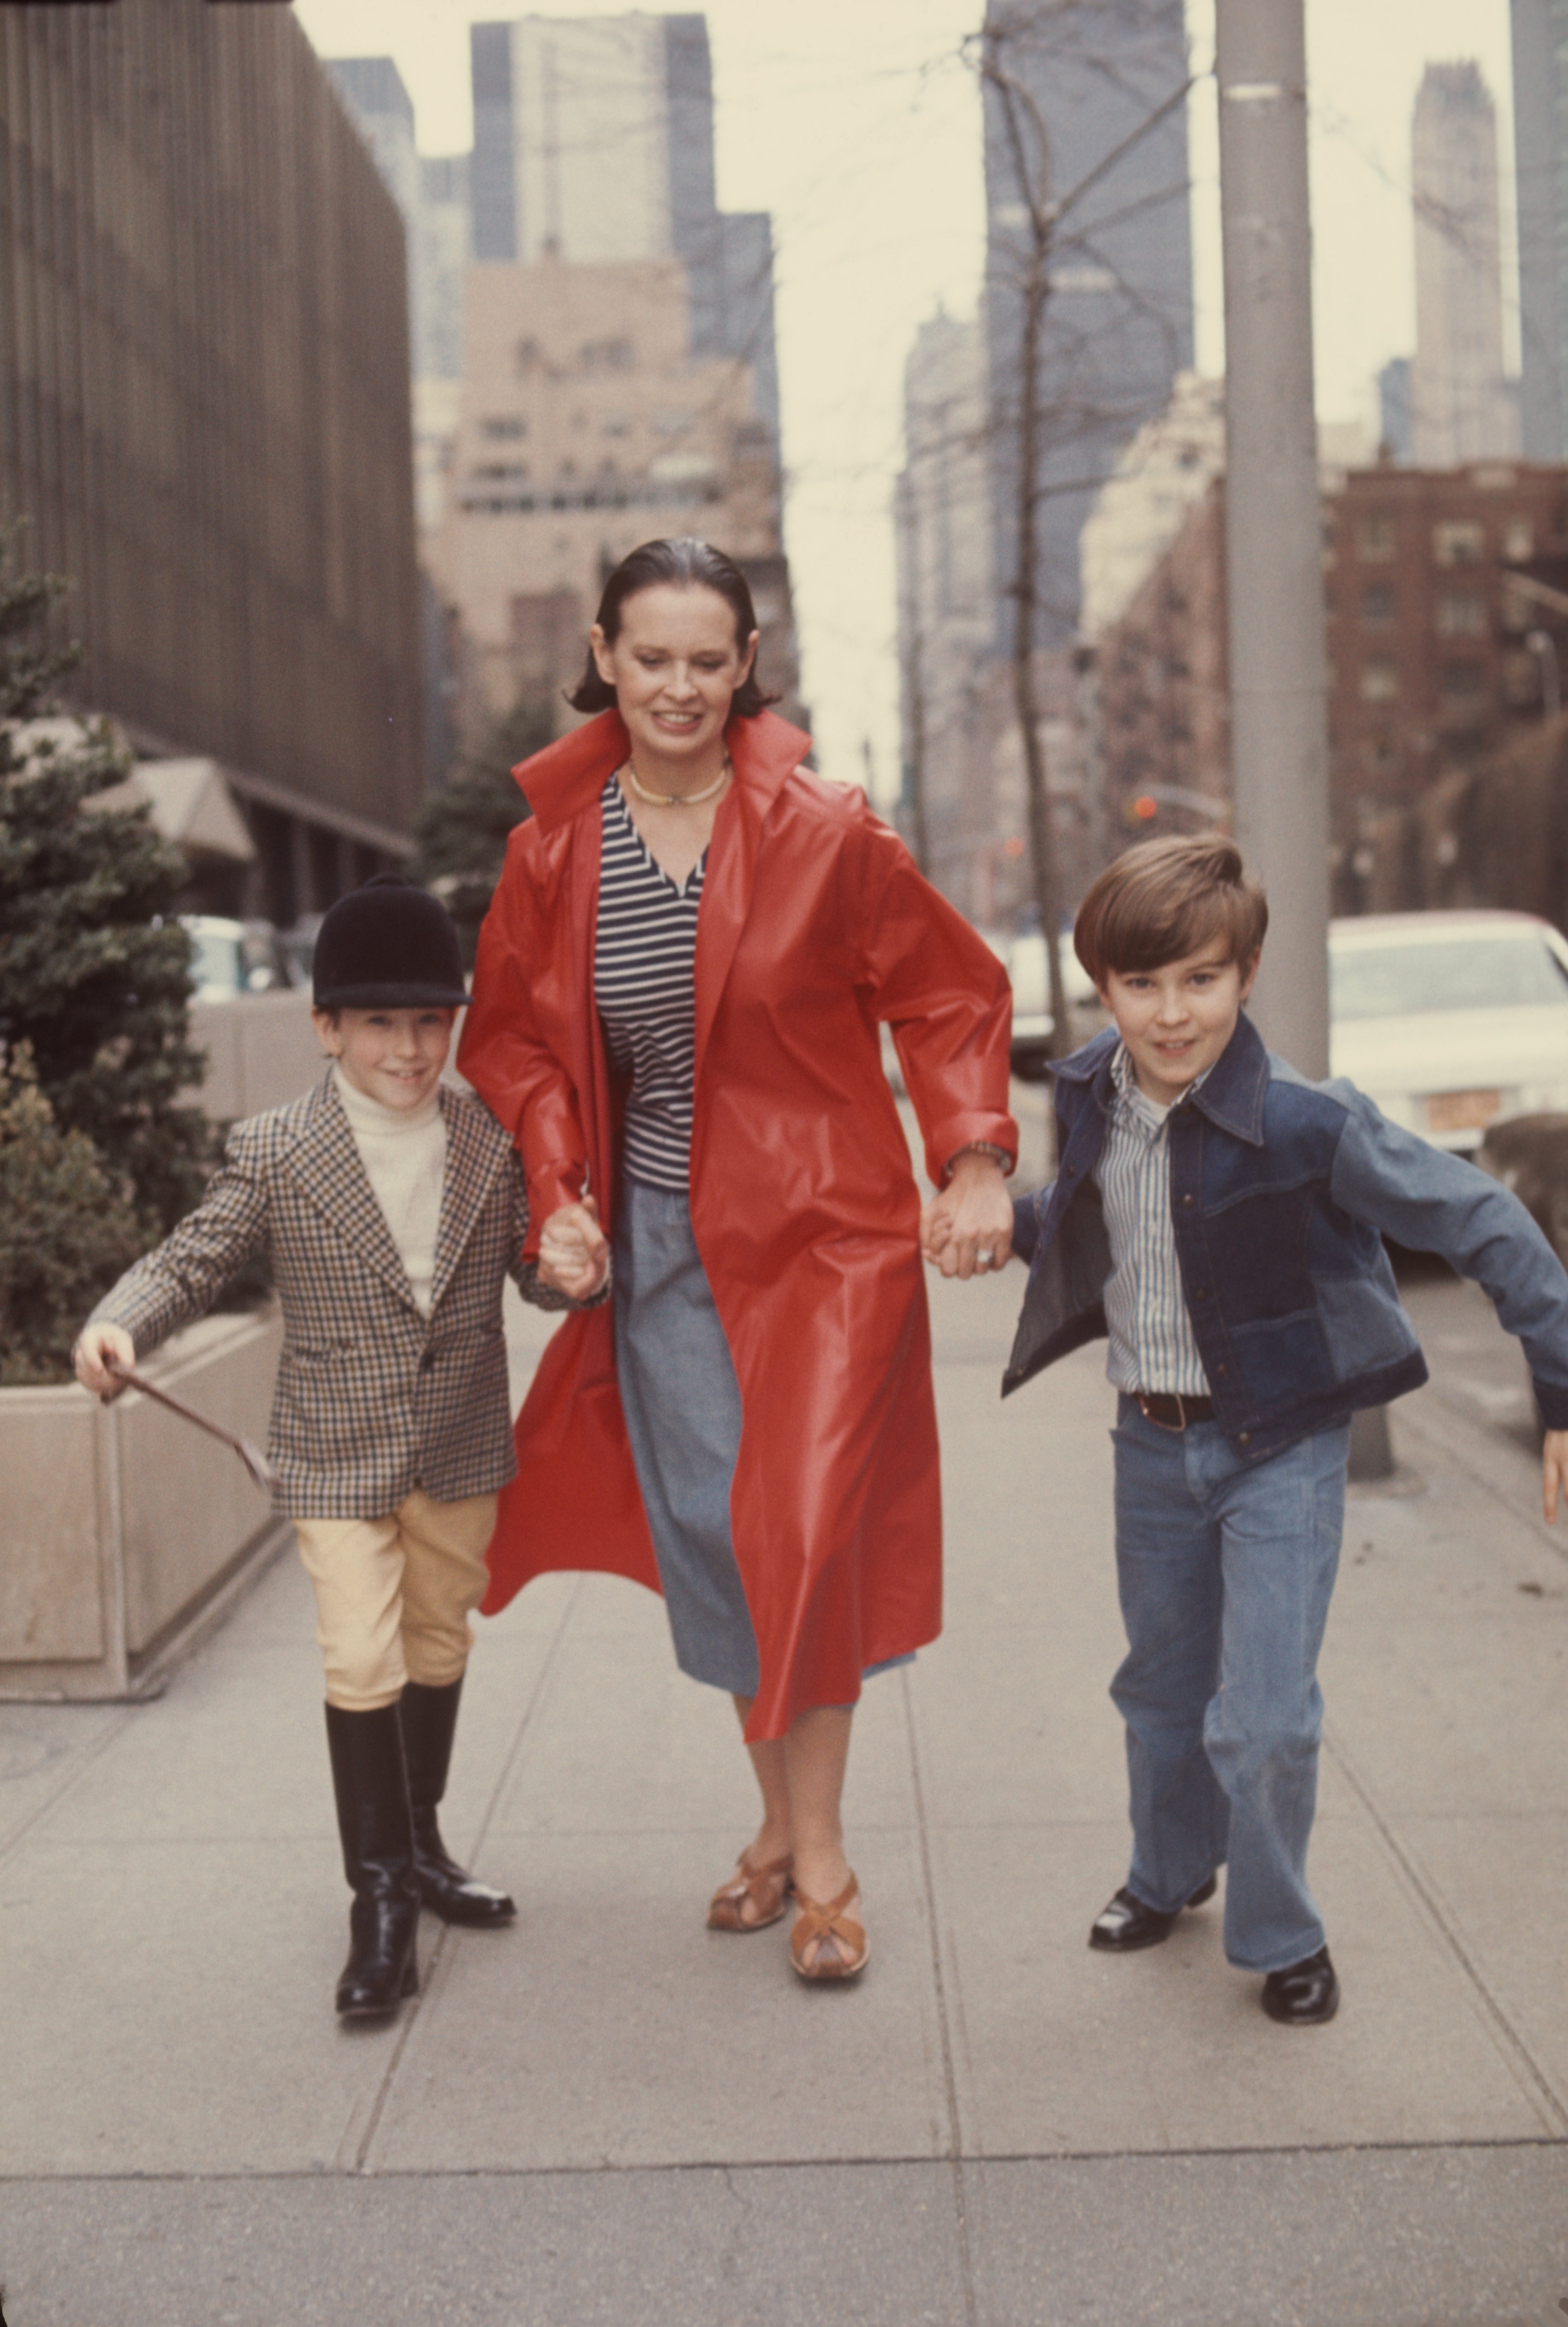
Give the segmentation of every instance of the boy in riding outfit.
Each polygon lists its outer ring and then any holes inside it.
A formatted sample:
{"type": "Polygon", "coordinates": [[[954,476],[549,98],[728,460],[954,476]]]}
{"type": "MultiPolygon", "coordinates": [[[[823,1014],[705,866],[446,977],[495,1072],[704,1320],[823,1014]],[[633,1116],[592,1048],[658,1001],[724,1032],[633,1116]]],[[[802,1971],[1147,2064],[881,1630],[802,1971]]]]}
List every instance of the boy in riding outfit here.
{"type": "Polygon", "coordinates": [[[500,1301],[507,1275],[539,1306],[567,1308],[522,1261],[527,1214],[520,1164],[511,1140],[473,1094],[442,1083],[456,1012],[467,1000],[458,932],[439,901],[398,875],[380,875],[335,903],[321,925],[313,958],[314,1023],[331,1068],[304,1098],[237,1124],[203,1201],[100,1301],[76,1344],[78,1378],[99,1397],[118,1393],[112,1363],[129,1365],[206,1312],[244,1264],[265,1254],[282,1307],[285,1333],[268,1447],[315,1594],[326,1675],[326,1727],[345,1870],[352,1892],[350,1957],[337,1987],[336,2010],[347,2017],[384,2016],[417,1990],[415,1934],[421,1902],[448,1922],[490,1929],[513,1919],[513,1900],[469,1875],[446,1852],[437,1827],[471,1639],[468,1617],[483,1594],[499,1490],[515,1472],[500,1301]]]}
{"type": "Polygon", "coordinates": [[[1109,1335],[1108,1377],[1119,1394],[1115,1441],[1115,1561],[1129,1650],[1111,1686],[1126,1726],[1133,1848],[1128,1878],[1090,1929],[1090,1946],[1123,1955],[1164,1940],[1182,1909],[1206,1901],[1227,1865],[1223,1943],[1231,1963],[1263,1975],[1262,2007],[1288,2025],[1326,2023],[1337,2008],[1339,1987],[1306,1874],[1322,1708],[1315,1671],[1340,1547],[1350,1416],[1420,1386],[1428,1370],[1398,1296],[1382,1238],[1437,1254],[1481,1285],[1527,1355],[1545,1433],[1543,1500],[1549,1522],[1568,1474],[1568,1275],[1521,1203],[1470,1164],[1395,1126],[1346,1080],[1311,1083],[1267,1051],[1242,1010],[1257,971],[1268,907],[1229,840],[1208,836],[1152,841],[1128,851],[1091,885],[1075,925],[1074,946],[1115,1024],[1054,1068],[1058,1169],[1055,1182],[1016,1202],[1013,1247],[1031,1269],[1003,1394],[1087,1341],[1109,1335]]]}

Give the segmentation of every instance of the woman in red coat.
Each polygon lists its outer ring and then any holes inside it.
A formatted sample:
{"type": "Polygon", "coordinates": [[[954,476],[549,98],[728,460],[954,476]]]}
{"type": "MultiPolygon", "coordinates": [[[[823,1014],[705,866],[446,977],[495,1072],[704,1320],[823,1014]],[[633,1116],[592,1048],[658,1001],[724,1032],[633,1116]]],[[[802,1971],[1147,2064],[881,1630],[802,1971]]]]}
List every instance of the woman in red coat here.
{"type": "Polygon", "coordinates": [[[809,738],[770,713],[751,675],[758,633],[745,578],[706,543],[645,544],[609,578],[575,706],[602,713],[517,770],[534,815],[516,830],[481,939],[460,1062],[523,1153],[540,1276],[579,1298],[614,1277],[611,1303],[570,1315],[548,1346],[517,1425],[518,1476],[503,1498],[485,1609],[499,1610],[531,1575],[552,1568],[601,1567],[663,1589],[682,1668],[733,1694],[762,1795],[763,1823],[708,1911],[714,1928],[748,1931],[779,1920],[795,1892],[791,1961],[807,1978],[851,1977],[867,1957],[860,1894],[845,1856],[839,1807],[854,1706],[864,1673],[908,1659],[940,1630],[940,1506],[929,1337],[909,1148],[880,1059],[880,1025],[891,1025],[949,1235],[942,1266],[964,1276],[1007,1259],[1016,1129],[1007,1109],[1010,997],[1004,973],[972,928],[930,887],[862,797],[803,768],[809,738]]]}

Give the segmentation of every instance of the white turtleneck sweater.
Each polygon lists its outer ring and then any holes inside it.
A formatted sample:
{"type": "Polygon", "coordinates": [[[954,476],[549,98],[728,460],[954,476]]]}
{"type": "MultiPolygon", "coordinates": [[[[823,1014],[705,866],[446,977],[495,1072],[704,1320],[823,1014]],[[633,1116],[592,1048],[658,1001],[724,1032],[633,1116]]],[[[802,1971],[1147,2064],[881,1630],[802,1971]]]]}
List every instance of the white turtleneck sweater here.
{"type": "Polygon", "coordinates": [[[446,1132],[437,1090],[417,1108],[407,1112],[390,1109],[350,1083],[339,1062],[333,1069],[337,1090],[370,1184],[384,1213],[421,1314],[429,1316],[446,1156],[446,1132]]]}

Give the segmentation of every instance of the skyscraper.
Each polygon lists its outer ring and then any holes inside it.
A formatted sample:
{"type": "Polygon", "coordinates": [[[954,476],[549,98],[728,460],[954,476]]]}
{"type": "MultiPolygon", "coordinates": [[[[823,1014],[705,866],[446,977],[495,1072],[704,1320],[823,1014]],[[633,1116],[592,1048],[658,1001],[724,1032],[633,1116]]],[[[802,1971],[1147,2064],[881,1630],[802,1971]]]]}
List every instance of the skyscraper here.
{"type": "Polygon", "coordinates": [[[725,215],[715,203],[712,73],[705,17],[637,14],[573,19],[536,16],[471,28],[475,139],[470,167],[473,258],[464,276],[463,375],[452,446],[450,494],[436,559],[445,596],[471,639],[480,710],[495,719],[520,700],[562,709],[562,690],[580,675],[585,632],[606,574],[639,541],[658,533],[705,533],[738,560],[751,584],[761,634],[759,671],[799,712],[789,566],[783,554],[770,222],[766,214],[725,215]]]}
{"type": "Polygon", "coordinates": [[[1376,376],[1380,441],[1393,462],[1409,463],[1413,455],[1412,427],[1412,362],[1408,357],[1395,357],[1384,365],[1376,376]]]}
{"type": "Polygon", "coordinates": [[[1078,614],[1078,534],[1097,491],[1139,426],[1166,408],[1177,373],[1192,366],[1192,304],[1185,86],[1188,74],[1182,0],[1064,0],[1049,10],[1017,0],[989,0],[985,20],[985,148],[988,221],[985,316],[992,411],[995,547],[1003,646],[1013,637],[1009,593],[1016,586],[1023,303],[1033,261],[1031,202],[1059,206],[1051,242],[1035,419],[1041,440],[1037,644],[1050,649],[1071,642],[1078,614]]]}
{"type": "Polygon", "coordinates": [[[1555,463],[1568,457],[1568,139],[1560,125],[1568,120],[1568,0],[1511,0],[1521,324],[1521,425],[1523,452],[1529,460],[1555,463]]]}
{"type": "Polygon", "coordinates": [[[403,215],[408,246],[411,371],[415,379],[454,379],[461,375],[461,275],[469,256],[468,157],[424,158],[415,151],[414,107],[396,64],[388,57],[331,60],[325,67],[370,149],[383,179],[403,215]]]}
{"type": "Polygon", "coordinates": [[[537,16],[471,27],[475,136],[471,179],[474,259],[533,266],[549,257],[572,265],[680,258],[687,268],[691,355],[742,359],[752,368],[758,410],[778,438],[779,402],[774,331],[770,222],[765,213],[722,213],[715,201],[711,65],[705,18],[698,14],[663,15],[637,14],[579,19],[537,16]]]}
{"type": "Polygon", "coordinates": [[[1415,229],[1416,351],[1412,371],[1413,451],[1416,465],[1438,469],[1519,451],[1517,393],[1504,378],[1498,151],[1494,105],[1476,62],[1428,64],[1416,100],[1413,117],[1412,174],[1415,229]]]}

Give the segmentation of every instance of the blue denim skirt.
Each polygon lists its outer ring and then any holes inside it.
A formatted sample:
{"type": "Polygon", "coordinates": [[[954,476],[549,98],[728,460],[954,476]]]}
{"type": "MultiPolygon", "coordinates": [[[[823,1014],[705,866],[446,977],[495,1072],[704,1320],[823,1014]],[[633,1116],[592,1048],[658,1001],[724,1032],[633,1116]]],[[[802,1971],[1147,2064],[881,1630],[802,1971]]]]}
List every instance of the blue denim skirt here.
{"type": "MultiPolygon", "coordinates": [[[[741,1395],[725,1335],[694,1237],[686,1193],[658,1189],[627,1178],[614,1241],[613,1319],[619,1388],[679,1667],[692,1677],[741,1696],[754,1696],[760,1683],[759,1649],[733,1545],[729,1500],[742,1431],[741,1395]]],[[[913,1660],[902,1656],[868,1669],[868,1674],[913,1660]]]]}
{"type": "Polygon", "coordinates": [[[740,1696],[755,1696],[761,1677],[756,1639],[733,1547],[729,1497],[742,1431],[741,1397],[728,1346],[692,1231],[687,1196],[626,1179],[614,1242],[613,1313],[619,1388],[679,1667],[693,1677],[740,1696]]]}

